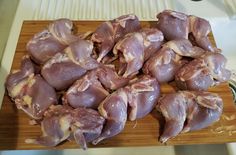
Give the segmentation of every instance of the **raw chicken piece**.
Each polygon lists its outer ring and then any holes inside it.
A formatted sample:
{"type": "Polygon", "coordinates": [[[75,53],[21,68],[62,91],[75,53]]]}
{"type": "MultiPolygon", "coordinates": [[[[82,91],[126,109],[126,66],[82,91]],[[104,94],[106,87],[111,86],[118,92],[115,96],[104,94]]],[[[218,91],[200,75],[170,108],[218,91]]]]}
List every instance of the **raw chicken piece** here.
{"type": "Polygon", "coordinates": [[[164,46],[169,47],[171,49],[177,54],[181,56],[184,56],[193,58],[197,58],[206,53],[206,51],[196,46],[193,46],[189,40],[185,39],[180,39],[176,40],[173,40],[168,42],[163,45],[164,46]]]}
{"type": "Polygon", "coordinates": [[[164,130],[159,140],[163,143],[169,139],[176,136],[182,132],[186,132],[190,131],[199,130],[208,126],[219,120],[222,113],[223,107],[223,102],[221,98],[217,94],[206,92],[183,91],[176,93],[168,94],[162,97],[159,101],[157,108],[162,114],[165,118],[166,123],[165,124],[164,130]]]}
{"type": "Polygon", "coordinates": [[[68,104],[73,107],[75,108],[82,107],[97,109],[98,105],[104,100],[109,93],[103,87],[97,77],[95,72],[91,71],[93,72],[88,73],[83,77],[75,82],[67,91],[64,97],[64,103],[68,104]]]}
{"type": "Polygon", "coordinates": [[[33,64],[28,56],[24,56],[22,60],[21,65],[21,70],[16,71],[11,73],[7,78],[6,82],[6,86],[9,95],[15,103],[17,107],[17,108],[22,110],[27,114],[34,119],[41,119],[45,110],[47,110],[50,105],[57,104],[56,92],[55,91],[41,76],[37,74],[37,75],[34,74],[35,70],[33,64]]]}
{"type": "Polygon", "coordinates": [[[164,38],[163,33],[157,29],[155,28],[142,28],[140,32],[142,33],[144,40],[144,59],[145,61],[151,57],[149,56],[151,56],[160,49],[162,44],[163,44],[164,38]]]}
{"type": "Polygon", "coordinates": [[[173,80],[176,73],[179,69],[184,63],[184,62],[181,57],[168,47],[165,46],[163,47],[149,59],[148,59],[144,65],[143,69],[143,73],[148,74],[156,78],[158,82],[162,83],[171,81],[172,80],[173,80]]]}
{"type": "Polygon", "coordinates": [[[189,21],[188,16],[183,13],[178,12],[169,10],[164,10],[164,11],[158,14],[157,17],[158,20],[157,24],[157,28],[161,31],[162,31],[166,40],[184,39],[188,39],[189,29],[189,21]]]}
{"type": "Polygon", "coordinates": [[[226,68],[227,59],[221,54],[217,53],[208,53],[203,56],[204,61],[205,59],[206,64],[208,67],[215,81],[216,80],[218,82],[224,82],[229,80],[231,75],[231,72],[227,69],[226,68]]]}
{"type": "Polygon", "coordinates": [[[183,13],[178,12],[169,10],[165,10],[157,15],[158,22],[157,23],[157,28],[162,31],[164,35],[166,40],[186,39],[190,38],[189,39],[198,46],[207,51],[216,52],[220,52],[220,49],[216,48],[211,42],[208,37],[209,33],[212,31],[211,28],[210,23],[206,20],[202,18],[191,15],[189,16],[183,13]]]}
{"type": "Polygon", "coordinates": [[[207,89],[215,84],[213,77],[211,75],[209,70],[206,65],[204,60],[202,59],[195,59],[183,67],[176,73],[175,80],[176,84],[179,89],[186,90],[207,90],[207,89]]]}
{"type": "Polygon", "coordinates": [[[164,37],[163,36],[162,32],[157,29],[151,28],[146,28],[139,31],[141,32],[131,33],[127,34],[126,36],[117,43],[113,49],[113,54],[114,52],[115,57],[119,57],[119,69],[118,73],[124,77],[130,77],[138,73],[139,71],[142,67],[145,60],[146,60],[152,55],[156,52],[157,52],[163,42],[164,37]]]}
{"type": "Polygon", "coordinates": [[[99,64],[96,60],[91,57],[93,46],[92,42],[84,40],[83,41],[82,39],[69,45],[64,51],[64,53],[59,53],[55,55],[55,56],[45,63],[41,71],[42,76],[45,78],[48,83],[58,90],[62,90],[67,88],[79,78],[86,73],[87,70],[91,70],[98,67],[100,65],[99,64]]]}
{"type": "Polygon", "coordinates": [[[69,58],[66,53],[62,54],[63,53],[58,53],[48,61],[46,62],[42,68],[41,73],[45,80],[52,86],[58,90],[62,90],[67,88],[74,82],[86,73],[87,71],[79,65],[75,63],[70,59],[69,58]]]}
{"type": "Polygon", "coordinates": [[[185,98],[179,93],[175,93],[173,94],[168,94],[163,97],[160,98],[157,105],[157,110],[161,112],[165,119],[165,123],[164,130],[161,135],[159,140],[163,143],[167,141],[170,138],[177,136],[182,130],[183,129],[185,120],[186,120],[187,114],[186,109],[187,111],[187,103],[185,103],[185,98]]]}
{"type": "Polygon", "coordinates": [[[104,57],[111,51],[115,43],[114,41],[114,37],[115,33],[113,29],[112,23],[110,22],[104,22],[96,29],[91,38],[91,39],[94,43],[94,44],[97,48],[98,54],[97,52],[98,58],[96,59],[100,62],[103,58],[104,57]]]}
{"type": "Polygon", "coordinates": [[[72,109],[71,108],[67,106],[58,105],[56,106],[51,106],[47,112],[45,112],[45,115],[41,123],[41,126],[42,136],[39,137],[35,139],[26,139],[25,143],[38,144],[51,147],[57,145],[68,138],[69,138],[70,134],[71,134],[71,130],[70,128],[73,121],[73,119],[71,113],[72,109]]]}
{"type": "Polygon", "coordinates": [[[195,59],[180,69],[177,73],[175,77],[176,85],[177,83],[178,88],[182,89],[195,90],[206,90],[211,86],[218,84],[221,82],[224,82],[229,80],[231,75],[230,71],[225,68],[226,62],[226,58],[222,55],[219,53],[209,53],[202,55],[199,59],[195,59]]]}
{"type": "Polygon", "coordinates": [[[117,18],[112,20],[111,22],[113,26],[114,32],[115,32],[114,35],[114,41],[117,42],[124,36],[129,33],[138,31],[141,27],[139,20],[137,16],[133,14],[126,14],[128,15],[123,15],[117,18]]]}
{"type": "Polygon", "coordinates": [[[223,110],[223,102],[222,100],[217,94],[208,92],[198,92],[190,93],[186,91],[182,92],[184,93],[185,98],[188,98],[193,101],[189,103],[187,111],[188,113],[187,117],[186,124],[183,129],[182,132],[187,132],[192,131],[199,130],[206,127],[211,125],[212,123],[217,121],[219,120],[223,110]]]}
{"type": "Polygon", "coordinates": [[[86,143],[90,142],[99,136],[102,130],[105,119],[96,111],[92,109],[81,108],[73,109],[71,107],[67,106],[58,105],[56,106],[51,106],[49,110],[45,112],[45,115],[41,123],[42,135],[43,136],[36,138],[38,139],[26,139],[26,143],[40,144],[46,146],[55,146],[64,141],[68,139],[72,136],[75,141],[84,149],[88,148],[86,143]]]}
{"type": "Polygon", "coordinates": [[[95,31],[91,38],[97,48],[98,56],[97,60],[100,62],[112,49],[115,43],[119,41],[120,37],[121,38],[128,33],[134,32],[139,30],[140,28],[140,24],[138,19],[137,16],[136,16],[132,14],[127,14],[129,15],[124,15],[117,18],[111,21],[105,22],[100,25],[95,31]]]}
{"type": "Polygon", "coordinates": [[[21,65],[19,70],[13,70],[8,76],[6,80],[5,85],[8,91],[9,96],[12,98],[14,98],[21,94],[20,90],[26,82],[30,75],[32,76],[35,72],[35,67],[31,60],[30,59],[28,55],[24,55],[21,61],[21,65]],[[17,85],[19,85],[19,88],[20,89],[16,89],[14,88],[18,88],[17,85]]]}
{"type": "Polygon", "coordinates": [[[220,52],[220,49],[216,48],[211,42],[208,37],[209,33],[212,31],[211,28],[210,23],[206,20],[202,18],[194,16],[190,15],[192,16],[187,17],[189,18],[190,25],[189,23],[191,35],[193,36],[193,42],[197,44],[197,45],[205,50],[213,52],[220,52]]]}
{"type": "Polygon", "coordinates": [[[34,36],[27,44],[26,48],[29,53],[31,57],[36,63],[41,64],[45,63],[48,60],[56,54],[63,51],[63,50],[66,46],[62,44],[57,40],[55,39],[51,33],[47,30],[43,30],[43,31],[36,34],[34,36]]]}
{"type": "Polygon", "coordinates": [[[127,118],[127,95],[123,88],[119,89],[110,95],[99,105],[98,109],[100,114],[106,119],[106,123],[101,134],[98,138],[93,141],[93,144],[97,145],[96,144],[103,140],[114,136],[120,133],[123,129],[125,125],[127,118]]]}
{"type": "Polygon", "coordinates": [[[46,29],[34,35],[34,36],[27,44],[26,48],[32,58],[35,62],[39,64],[43,64],[52,57],[56,54],[63,51],[63,49],[73,42],[77,41],[80,38],[73,34],[73,22],[68,19],[58,19],[49,25],[48,29],[46,29]]]}
{"type": "Polygon", "coordinates": [[[129,80],[130,80],[129,78],[125,78],[118,75],[116,71],[114,66],[113,66],[104,65],[96,69],[96,73],[99,79],[99,80],[106,89],[113,90],[117,90],[117,89],[122,87],[128,84],[129,80]]]}
{"type": "Polygon", "coordinates": [[[99,67],[99,63],[93,58],[92,59],[93,43],[90,41],[81,39],[69,45],[64,51],[71,60],[76,64],[80,65],[82,67],[87,70],[91,70],[96,68],[99,67]]]}
{"type": "Polygon", "coordinates": [[[105,118],[106,118],[106,123],[103,130],[101,134],[97,139],[93,141],[93,144],[96,144],[105,139],[112,137],[116,135],[122,131],[125,125],[127,118],[127,113],[128,103],[130,107],[129,119],[133,121],[133,120],[144,117],[145,116],[151,112],[157,102],[157,100],[160,94],[160,87],[156,80],[146,75],[133,82],[131,85],[124,87],[126,88],[121,88],[114,92],[110,95],[99,105],[98,109],[101,115],[105,118]]]}
{"type": "Polygon", "coordinates": [[[78,145],[79,144],[83,149],[87,149],[87,143],[91,142],[100,136],[100,135],[102,131],[105,120],[98,112],[92,109],[80,108],[78,108],[73,110],[73,116],[72,114],[73,120],[72,129],[74,138],[78,145]]]}
{"type": "Polygon", "coordinates": [[[116,90],[128,84],[130,79],[119,76],[116,72],[113,65],[101,65],[100,67],[96,69],[91,71],[72,85],[68,90],[65,96],[64,97],[64,101],[65,103],[69,103],[72,107],[81,107],[79,106],[86,107],[94,108],[96,109],[98,105],[109,93],[107,90],[112,91],[116,90]],[[83,102],[78,102],[76,101],[80,100],[83,102]]]}
{"type": "Polygon", "coordinates": [[[132,33],[128,34],[121,40],[116,44],[113,50],[114,55],[119,56],[119,64],[120,66],[119,71],[118,73],[124,77],[126,77],[134,75],[138,73],[139,69],[141,69],[143,65],[144,61],[144,40],[142,35],[143,34],[135,32],[137,33],[132,33]]]}
{"type": "Polygon", "coordinates": [[[126,89],[128,96],[128,104],[130,109],[129,110],[129,120],[133,121],[137,119],[145,117],[145,116],[151,112],[157,103],[157,101],[160,95],[160,87],[158,83],[155,78],[153,78],[147,75],[145,75],[135,81],[130,85],[124,88],[125,89],[126,89]]]}
{"type": "Polygon", "coordinates": [[[49,23],[48,29],[53,36],[61,43],[64,45],[68,45],[78,40],[79,38],[79,37],[74,35],[76,27],[74,26],[72,21],[68,19],[64,18],[61,18],[56,20],[50,24],[49,23]]]}
{"type": "Polygon", "coordinates": [[[50,105],[57,104],[57,99],[55,90],[38,74],[32,77],[31,76],[27,79],[27,83],[25,84],[21,90],[23,94],[22,95],[22,96],[15,98],[15,102],[18,109],[22,109],[25,112],[30,116],[35,119],[41,119],[43,114],[45,110],[47,110],[50,105]]]}

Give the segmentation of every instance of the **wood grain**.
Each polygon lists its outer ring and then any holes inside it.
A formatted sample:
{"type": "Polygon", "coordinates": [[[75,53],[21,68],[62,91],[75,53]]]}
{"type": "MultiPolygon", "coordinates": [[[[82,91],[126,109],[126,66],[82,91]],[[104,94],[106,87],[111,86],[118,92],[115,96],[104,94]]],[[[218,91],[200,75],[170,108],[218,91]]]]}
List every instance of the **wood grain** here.
{"type": "MultiPolygon", "coordinates": [[[[164,122],[162,117],[155,110],[146,117],[137,121],[133,122],[128,121],[123,132],[120,134],[110,139],[103,141],[98,145],[89,147],[117,147],[140,146],[155,146],[164,145],[209,144],[217,143],[236,142],[236,109],[233,102],[230,89],[227,83],[224,83],[216,87],[210,89],[209,91],[217,93],[223,98],[224,104],[224,111],[221,120],[209,127],[199,131],[182,134],[170,140],[165,144],[158,143],[158,138],[162,130],[159,126],[163,126],[164,122]]],[[[27,149],[60,149],[79,148],[74,142],[67,141],[56,147],[50,148],[38,145],[28,144],[24,143],[26,138],[35,138],[41,134],[39,125],[33,126],[29,125],[29,117],[21,111],[17,110],[15,106],[11,101],[9,97],[5,94],[2,108],[0,112],[0,150],[27,149]]],[[[36,33],[44,29],[48,25],[49,21],[25,21],[22,27],[13,62],[12,69],[18,69],[20,65],[20,61],[23,55],[27,53],[25,48],[28,40],[36,33]]],[[[101,22],[75,21],[75,23],[78,27],[79,32],[93,31],[101,22]]],[[[163,85],[161,89],[163,93],[168,93],[175,90],[169,85],[163,85]]],[[[147,22],[142,22],[143,27],[148,27],[155,23],[147,22]]],[[[214,42],[213,36],[211,34],[210,38],[214,42]]]]}

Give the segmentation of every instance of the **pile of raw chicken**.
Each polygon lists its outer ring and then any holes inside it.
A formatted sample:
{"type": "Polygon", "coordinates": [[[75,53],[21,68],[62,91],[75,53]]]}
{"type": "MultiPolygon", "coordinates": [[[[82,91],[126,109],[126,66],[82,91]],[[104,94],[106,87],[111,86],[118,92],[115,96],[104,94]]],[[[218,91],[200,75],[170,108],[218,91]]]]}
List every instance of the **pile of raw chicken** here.
{"type": "Polygon", "coordinates": [[[230,79],[230,71],[225,68],[226,60],[219,49],[214,46],[208,38],[211,28],[209,22],[201,18],[169,10],[165,10],[157,15],[157,21],[155,26],[151,28],[142,28],[138,18],[132,14],[121,16],[113,20],[101,23],[94,32],[79,34],[74,31],[77,29],[69,19],[59,19],[49,24],[46,29],[36,34],[27,44],[28,55],[23,57],[20,70],[11,72],[6,81],[6,86],[9,95],[18,108],[22,110],[42,126],[42,136],[35,139],[27,139],[26,142],[50,146],[55,146],[66,140],[75,140],[83,149],[87,149],[87,143],[97,144],[103,140],[114,136],[122,132],[127,120],[133,121],[145,117],[155,108],[162,114],[165,119],[164,129],[158,140],[163,143],[181,133],[202,129],[219,120],[223,109],[223,100],[216,94],[207,92],[208,88],[230,79]],[[168,94],[160,94],[160,84],[174,81],[179,91],[168,94]]]}

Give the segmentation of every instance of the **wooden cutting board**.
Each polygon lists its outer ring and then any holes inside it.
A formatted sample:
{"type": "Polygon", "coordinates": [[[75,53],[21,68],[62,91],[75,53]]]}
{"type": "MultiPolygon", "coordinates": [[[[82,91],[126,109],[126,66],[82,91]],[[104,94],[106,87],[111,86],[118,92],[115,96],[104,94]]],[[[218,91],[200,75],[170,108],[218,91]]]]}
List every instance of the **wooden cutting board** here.
{"type": "MultiPolygon", "coordinates": [[[[164,125],[164,121],[160,114],[158,114],[154,109],[153,112],[144,118],[133,122],[129,121],[126,124],[125,128],[122,133],[110,139],[105,140],[96,146],[88,146],[91,147],[116,147],[139,146],[148,146],[171,145],[201,144],[225,143],[228,142],[236,142],[236,110],[231,91],[227,83],[224,83],[216,87],[210,89],[209,91],[217,93],[223,98],[224,104],[224,110],[220,120],[211,126],[202,130],[182,134],[170,140],[165,144],[161,144],[158,140],[159,136],[163,129],[159,127],[164,125]]],[[[71,142],[67,141],[53,148],[45,147],[40,145],[26,144],[24,139],[30,138],[34,138],[41,135],[41,130],[39,125],[34,125],[36,126],[29,125],[29,117],[21,111],[17,110],[15,106],[11,101],[9,97],[5,94],[2,107],[0,111],[0,150],[37,149],[61,149],[78,148],[75,142],[71,142]]],[[[27,54],[26,49],[26,44],[34,34],[44,29],[48,25],[49,21],[25,21],[23,24],[17,46],[12,66],[12,69],[18,69],[20,65],[20,61],[23,55],[27,54]]],[[[93,31],[102,22],[82,21],[76,21],[75,23],[78,27],[79,32],[93,31]]],[[[164,84],[161,88],[163,93],[168,93],[174,91],[172,87],[164,84]]],[[[152,22],[142,22],[143,27],[148,27],[155,24],[152,22]]],[[[209,35],[213,43],[214,41],[213,36],[209,35]]]]}

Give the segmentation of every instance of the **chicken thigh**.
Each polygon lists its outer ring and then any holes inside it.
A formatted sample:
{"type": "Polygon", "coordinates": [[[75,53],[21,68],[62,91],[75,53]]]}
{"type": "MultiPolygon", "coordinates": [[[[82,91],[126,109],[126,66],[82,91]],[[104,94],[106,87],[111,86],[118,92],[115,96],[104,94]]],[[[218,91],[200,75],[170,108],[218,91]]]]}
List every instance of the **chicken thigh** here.
{"type": "Polygon", "coordinates": [[[105,119],[96,111],[92,109],[83,108],[79,108],[73,109],[71,107],[67,106],[58,105],[56,106],[51,106],[49,110],[45,112],[45,115],[41,123],[42,134],[43,135],[35,139],[26,139],[26,143],[40,144],[46,146],[55,146],[64,141],[68,139],[74,139],[83,149],[87,149],[87,143],[90,142],[95,139],[99,136],[102,130],[105,119]]]}
{"type": "Polygon", "coordinates": [[[158,101],[157,109],[161,112],[164,117],[166,122],[164,128],[164,130],[160,137],[160,141],[163,143],[167,141],[167,140],[176,136],[182,132],[186,132],[190,131],[199,130],[208,126],[219,120],[223,110],[223,102],[221,98],[216,94],[207,92],[181,91],[179,92],[165,95],[158,101]]]}
{"type": "Polygon", "coordinates": [[[71,108],[67,106],[58,105],[56,106],[51,106],[45,113],[42,121],[41,122],[41,126],[42,136],[39,137],[35,139],[26,139],[26,141],[24,142],[31,144],[40,144],[46,146],[52,147],[57,145],[68,138],[69,138],[70,134],[71,134],[70,127],[73,120],[73,119],[71,116],[71,108]]]}
{"type": "Polygon", "coordinates": [[[54,56],[56,54],[63,51],[69,44],[78,40],[80,38],[73,34],[73,29],[74,29],[72,21],[68,19],[60,19],[56,20],[48,26],[48,29],[46,29],[34,35],[32,39],[28,42],[26,48],[29,53],[31,57],[35,62],[39,64],[43,64],[48,60],[54,56]]]}
{"type": "Polygon", "coordinates": [[[182,57],[177,54],[171,49],[165,46],[162,47],[162,48],[149,59],[145,62],[143,69],[143,72],[156,78],[158,82],[163,83],[168,82],[174,79],[176,73],[183,64],[186,63],[182,60],[182,57]]]}
{"type": "Polygon", "coordinates": [[[113,50],[114,55],[118,56],[119,58],[119,70],[118,74],[123,75],[121,76],[126,77],[131,76],[137,74],[142,67],[144,62],[144,41],[143,37],[141,33],[132,33],[128,34],[121,40],[116,44],[113,50]]]}
{"type": "Polygon", "coordinates": [[[87,71],[87,70],[83,68],[79,65],[75,63],[70,59],[66,53],[59,53],[57,54],[44,64],[43,68],[42,66],[41,74],[48,83],[52,86],[58,90],[63,90],[69,87],[74,82],[79,78],[84,75],[87,71]]]}
{"type": "Polygon", "coordinates": [[[86,74],[85,76],[78,80],[69,88],[64,96],[64,103],[69,105],[75,108],[82,107],[97,109],[98,105],[104,100],[109,93],[103,87],[97,77],[95,72],[92,71],[92,72],[86,74]]]}
{"type": "Polygon", "coordinates": [[[166,40],[184,39],[188,39],[189,29],[189,20],[187,15],[183,13],[178,12],[169,10],[164,10],[164,11],[158,14],[157,17],[158,21],[157,24],[157,28],[161,31],[162,31],[166,40]]]}
{"type": "Polygon", "coordinates": [[[124,128],[127,118],[127,114],[128,98],[126,93],[122,87],[121,89],[119,89],[110,95],[100,104],[98,108],[99,112],[106,120],[103,130],[101,134],[98,138],[93,141],[93,144],[96,144],[103,140],[114,136],[120,133],[124,128]]]}
{"type": "Polygon", "coordinates": [[[189,40],[185,39],[180,39],[176,40],[173,40],[169,41],[162,46],[165,46],[171,49],[177,54],[181,56],[183,56],[193,58],[197,58],[206,53],[207,51],[204,50],[196,46],[193,46],[189,40]]]}
{"type": "Polygon", "coordinates": [[[83,75],[88,71],[86,70],[91,70],[96,68],[100,65],[99,64],[96,60],[91,57],[93,46],[92,42],[85,40],[81,39],[69,45],[64,51],[64,53],[59,53],[57,54],[48,61],[46,62],[42,68],[41,73],[42,75],[48,83],[58,90],[62,90],[67,88],[74,82],[83,75]]]}
{"type": "Polygon", "coordinates": [[[145,117],[145,116],[151,112],[157,103],[157,101],[160,95],[160,87],[158,83],[155,78],[153,78],[147,75],[144,75],[135,81],[130,85],[125,87],[124,89],[126,89],[128,96],[129,114],[128,113],[129,120],[133,121],[137,119],[145,117]]]}
{"type": "Polygon", "coordinates": [[[222,55],[219,53],[206,53],[199,58],[195,59],[183,67],[176,73],[175,80],[178,88],[185,90],[187,89],[190,90],[206,90],[210,87],[219,84],[220,82],[224,82],[229,80],[231,75],[230,71],[225,68],[226,62],[226,58],[222,55]]]}
{"type": "Polygon", "coordinates": [[[9,95],[15,103],[17,107],[17,108],[22,110],[27,114],[34,119],[41,119],[43,115],[43,113],[47,110],[50,105],[57,104],[57,99],[55,90],[38,74],[35,75],[35,68],[28,55],[22,58],[21,67],[21,69],[17,71],[12,72],[7,78],[6,83],[6,87],[9,95]]]}
{"type": "Polygon", "coordinates": [[[144,61],[146,61],[148,59],[156,52],[161,48],[161,46],[164,42],[164,37],[163,33],[159,30],[155,28],[144,28],[139,31],[142,33],[142,34],[144,42],[144,61]]]}
{"type": "Polygon", "coordinates": [[[135,32],[133,31],[138,31],[140,28],[140,24],[138,19],[137,16],[136,16],[132,14],[127,14],[129,15],[124,15],[117,18],[113,20],[106,22],[102,23],[95,31],[92,36],[91,39],[94,43],[97,48],[98,58],[96,59],[100,62],[112,49],[115,43],[117,42],[124,36],[128,33],[135,32]]]}
{"type": "Polygon", "coordinates": [[[96,69],[96,75],[98,76],[99,80],[105,88],[109,90],[113,90],[113,91],[126,85],[127,85],[130,79],[131,78],[126,78],[118,75],[115,69],[115,66],[107,65],[103,65],[96,69]]]}
{"type": "Polygon", "coordinates": [[[84,108],[78,108],[73,110],[72,115],[73,119],[72,128],[73,135],[75,140],[83,149],[87,149],[87,143],[91,142],[99,137],[102,131],[105,120],[98,112],[92,109],[84,108]]]}
{"type": "Polygon", "coordinates": [[[214,52],[220,52],[221,50],[217,48],[213,45],[208,37],[209,33],[212,32],[210,24],[208,21],[202,18],[191,15],[190,17],[189,15],[189,19],[190,25],[189,23],[190,29],[190,31],[193,38],[193,42],[197,44],[198,46],[207,51],[214,52]]]}

